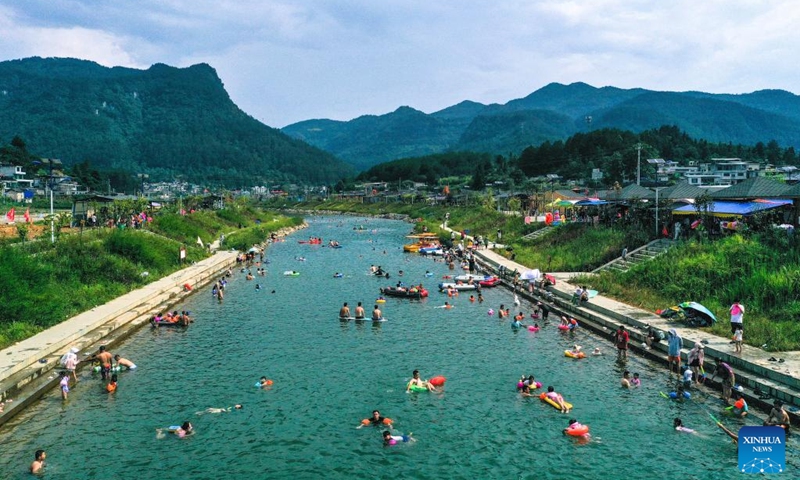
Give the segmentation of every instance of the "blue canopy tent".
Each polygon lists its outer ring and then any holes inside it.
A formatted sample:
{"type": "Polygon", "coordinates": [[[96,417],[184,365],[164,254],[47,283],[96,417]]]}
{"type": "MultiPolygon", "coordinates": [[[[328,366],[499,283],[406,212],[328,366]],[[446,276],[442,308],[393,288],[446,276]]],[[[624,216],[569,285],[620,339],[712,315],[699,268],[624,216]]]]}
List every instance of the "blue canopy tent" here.
{"type": "Polygon", "coordinates": [[[598,206],[608,204],[611,202],[594,198],[589,198],[578,201],[575,205],[579,207],[583,206],[598,206]]]}
{"type": "MultiPolygon", "coordinates": [[[[792,200],[785,200],[771,199],[767,200],[759,199],[754,201],[744,202],[720,201],[713,201],[709,209],[709,215],[721,218],[731,218],[742,217],[792,204],[792,200]]],[[[694,205],[686,205],[672,211],[673,215],[696,215],[697,211],[694,205]]]]}

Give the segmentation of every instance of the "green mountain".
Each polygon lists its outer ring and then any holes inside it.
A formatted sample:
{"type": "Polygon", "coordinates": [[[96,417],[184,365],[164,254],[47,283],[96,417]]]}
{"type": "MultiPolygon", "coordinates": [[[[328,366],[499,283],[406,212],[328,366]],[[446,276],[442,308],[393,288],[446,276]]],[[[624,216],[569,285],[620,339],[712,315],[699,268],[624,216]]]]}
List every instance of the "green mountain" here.
{"type": "Polygon", "coordinates": [[[468,100],[428,115],[413,109],[414,117],[405,117],[406,133],[389,127],[397,124],[398,111],[386,115],[362,117],[346,122],[324,123],[331,121],[317,120],[289,125],[283,131],[332,153],[362,170],[383,161],[426,154],[469,150],[503,155],[550,141],[564,140],[577,133],[605,129],[619,129],[639,132],[665,125],[674,125],[693,137],[713,142],[752,144],[774,140],[782,146],[800,148],[800,96],[780,90],[765,90],[739,95],[692,92],[657,92],[643,89],[597,88],[584,83],[566,85],[552,83],[520,99],[512,100],[505,104],[485,105],[468,100]]]}
{"type": "Polygon", "coordinates": [[[283,132],[295,138],[300,139],[329,152],[348,162],[361,171],[373,165],[399,158],[418,156],[447,151],[456,144],[463,130],[463,126],[456,120],[436,117],[408,107],[401,107],[393,112],[379,116],[362,116],[347,122],[324,120],[311,120],[297,123],[284,128],[283,132]]]}
{"type": "Polygon", "coordinates": [[[84,60],[35,57],[21,60],[0,62],[0,139],[24,138],[28,150],[44,157],[59,158],[68,166],[87,160],[95,167],[103,169],[124,169],[132,173],[147,172],[152,179],[169,179],[177,176],[190,181],[231,186],[249,185],[283,181],[298,182],[330,183],[352,173],[352,168],[330,154],[264,125],[242,111],[232,102],[215,70],[205,63],[179,69],[158,63],[145,70],[116,67],[108,68],[84,60]]]}

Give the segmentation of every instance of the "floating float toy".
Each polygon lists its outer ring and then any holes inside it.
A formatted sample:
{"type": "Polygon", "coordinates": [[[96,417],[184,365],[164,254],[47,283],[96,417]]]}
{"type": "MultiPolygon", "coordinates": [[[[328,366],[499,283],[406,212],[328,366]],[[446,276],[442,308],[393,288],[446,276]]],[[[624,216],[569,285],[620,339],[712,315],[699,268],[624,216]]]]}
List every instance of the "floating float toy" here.
{"type": "MultiPolygon", "coordinates": [[[[663,392],[659,392],[660,394],[666,398],[673,399],[678,399],[678,395],[677,392],[671,392],[667,395],[666,396],[663,392]]],[[[692,398],[691,397],[691,393],[684,390],[683,394],[683,398],[688,399],[692,398]]]]}
{"type": "Polygon", "coordinates": [[[414,392],[423,392],[428,391],[428,388],[427,388],[423,386],[416,385],[412,385],[409,389],[409,391],[414,392]]]}
{"type": "Polygon", "coordinates": [[[540,315],[535,313],[531,313],[530,316],[533,319],[539,319],[540,317],[540,315]]]}
{"type": "MultiPolygon", "coordinates": [[[[119,366],[112,366],[110,370],[112,372],[119,372],[121,371],[121,367],[119,366]]],[[[93,371],[96,372],[100,372],[101,370],[101,366],[97,365],[98,366],[93,367],[93,371]]]]}
{"type": "Polygon", "coordinates": [[[442,376],[436,376],[429,379],[428,382],[435,387],[440,387],[444,385],[446,381],[446,377],[442,376]]]}
{"type": "MultiPolygon", "coordinates": [[[[539,398],[544,402],[561,411],[561,407],[553,400],[547,396],[546,392],[544,392],[540,394],[539,398]]],[[[564,400],[564,404],[568,409],[572,409],[573,405],[564,400]]]]}
{"type": "Polygon", "coordinates": [[[562,325],[558,325],[558,329],[561,330],[569,330],[569,327],[570,326],[561,324],[562,325]]]}
{"type": "Polygon", "coordinates": [[[285,276],[299,276],[300,274],[299,272],[293,271],[284,271],[283,274],[285,276]]]}
{"type": "Polygon", "coordinates": [[[585,435],[589,433],[589,427],[576,422],[572,424],[567,428],[563,431],[568,435],[573,436],[581,436],[585,435]]]}
{"type": "Polygon", "coordinates": [[[380,297],[374,301],[377,303],[381,304],[386,302],[385,298],[381,297],[380,297]]]}
{"type": "Polygon", "coordinates": [[[537,332],[541,329],[539,327],[535,326],[528,326],[528,330],[533,332],[537,332]]]}
{"type": "MultiPolygon", "coordinates": [[[[537,389],[542,387],[542,386],[541,382],[537,381],[535,381],[531,386],[530,384],[529,388],[537,389]]],[[[523,381],[519,381],[517,384],[517,389],[520,390],[524,389],[524,385],[525,386],[523,381]]]]}
{"type": "Polygon", "coordinates": [[[493,316],[495,312],[494,311],[493,309],[489,309],[487,312],[488,317],[489,316],[493,316]]]}
{"type": "Polygon", "coordinates": [[[570,350],[565,350],[564,353],[565,356],[571,358],[578,359],[582,359],[586,357],[585,353],[581,351],[577,352],[577,353],[570,350]]]}
{"type": "MultiPolygon", "coordinates": [[[[263,386],[267,386],[272,386],[274,382],[271,380],[269,378],[263,386]]],[[[260,382],[256,382],[254,386],[258,388],[262,387],[262,384],[260,382]]]]}

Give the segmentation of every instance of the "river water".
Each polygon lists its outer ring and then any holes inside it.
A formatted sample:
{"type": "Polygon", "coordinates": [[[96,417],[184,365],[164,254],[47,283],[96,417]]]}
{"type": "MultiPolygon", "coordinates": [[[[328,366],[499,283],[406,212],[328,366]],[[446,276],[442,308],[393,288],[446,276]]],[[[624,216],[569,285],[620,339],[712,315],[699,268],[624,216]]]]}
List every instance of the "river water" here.
{"type": "MultiPolygon", "coordinates": [[[[249,282],[237,271],[219,305],[205,288],[178,308],[190,310],[197,322],[186,331],[142,329],[115,351],[139,364],[139,370],[121,373],[117,393],[106,395],[99,378],[85,371],[64,404],[56,389],[0,430],[0,478],[23,478],[37,448],[48,451],[45,478],[93,479],[316,478],[601,478],[611,476],[638,478],[728,478],[735,474],[737,449],[715,426],[707,413],[721,417],[722,403],[697,391],[691,400],[681,404],[661,397],[673,384],[663,368],[632,356],[625,367],[616,363],[610,342],[583,331],[570,336],[547,324],[540,332],[512,331],[508,322],[486,312],[514,301],[507,289],[484,289],[485,304],[472,303],[463,292],[452,310],[436,309],[448,299],[433,287],[448,272],[444,264],[401,252],[410,225],[403,222],[346,217],[312,217],[310,227],[269,248],[268,275],[249,282]],[[423,283],[433,291],[426,301],[389,299],[383,307],[386,323],[339,322],[337,316],[341,303],[363,301],[369,313],[380,287],[396,283],[400,269],[407,283],[423,283]],[[522,398],[514,389],[521,374],[530,374],[563,394],[575,407],[569,417],[533,398],[522,398]],[[354,428],[375,409],[395,420],[396,433],[412,432],[417,441],[384,448],[380,428],[354,428]],[[444,374],[448,380],[442,393],[406,393],[404,387],[414,369],[421,370],[423,378],[444,374]],[[192,420],[197,433],[185,439],[156,437],[156,429],[192,420]],[[571,416],[591,427],[592,439],[586,443],[560,434],[571,416]],[[577,341],[589,350],[599,345],[607,355],[579,360],[564,358],[563,351],[577,341]],[[643,384],[640,389],[621,390],[618,379],[625,368],[641,373],[643,384]],[[341,250],[296,243],[312,235],[342,242],[341,250]],[[244,409],[230,413],[195,415],[208,407],[224,407],[244,403],[244,409]],[[371,264],[382,265],[393,277],[382,281],[366,274],[371,264]],[[676,415],[698,434],[679,434],[671,428],[676,415]],[[275,382],[268,391],[253,387],[262,374],[275,382]],[[299,270],[299,277],[283,277],[284,270],[299,270]],[[367,226],[367,232],[353,231],[354,224],[367,226]]],[[[734,431],[745,422],[725,417],[724,422],[734,431]]],[[[791,470],[798,464],[796,453],[787,447],[791,470]]]]}

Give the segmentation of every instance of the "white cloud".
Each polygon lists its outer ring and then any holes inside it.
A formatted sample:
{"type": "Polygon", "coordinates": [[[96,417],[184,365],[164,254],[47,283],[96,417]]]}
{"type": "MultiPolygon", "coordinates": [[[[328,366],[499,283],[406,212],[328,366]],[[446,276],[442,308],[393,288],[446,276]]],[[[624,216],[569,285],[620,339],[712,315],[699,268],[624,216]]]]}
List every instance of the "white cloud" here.
{"type": "Polygon", "coordinates": [[[234,100],[247,112],[275,127],[307,118],[350,118],[367,113],[385,113],[405,104],[429,112],[468,99],[491,104],[524,96],[550,82],[585,82],[598,86],[639,87],[660,90],[700,90],[737,93],[770,87],[799,92],[800,67],[791,59],[800,46],[800,11],[794,1],[739,0],[734,6],[727,0],[653,2],[649,0],[584,0],[558,1],[514,0],[486,1],[354,0],[292,2],[288,0],[240,1],[141,0],[137,2],[115,2],[31,0],[0,8],[0,59],[35,55],[80,57],[108,65],[144,67],[157,62],[181,66],[203,61],[215,66],[234,100]]]}

